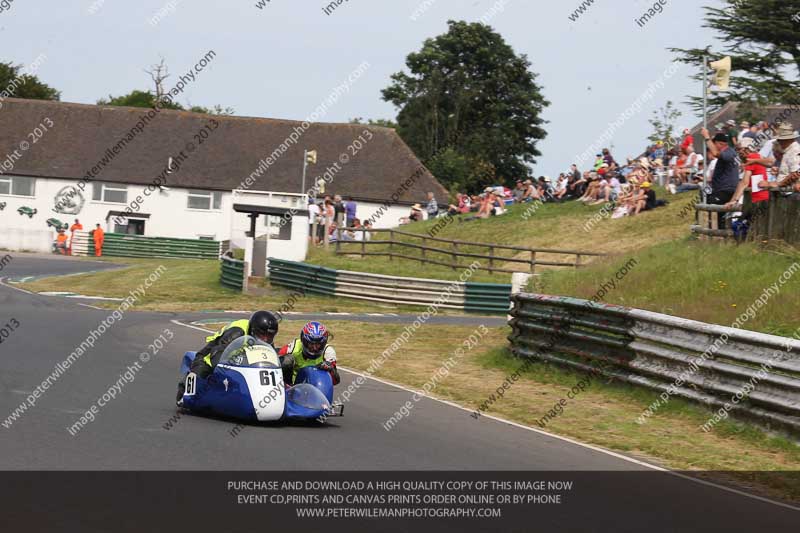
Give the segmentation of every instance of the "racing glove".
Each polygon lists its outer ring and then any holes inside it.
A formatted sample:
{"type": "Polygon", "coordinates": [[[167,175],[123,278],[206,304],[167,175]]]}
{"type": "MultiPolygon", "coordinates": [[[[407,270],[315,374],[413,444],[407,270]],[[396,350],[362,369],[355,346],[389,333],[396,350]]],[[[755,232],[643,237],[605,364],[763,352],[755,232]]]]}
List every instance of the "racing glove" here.
{"type": "Polygon", "coordinates": [[[332,361],[324,361],[317,366],[319,369],[330,373],[334,385],[338,385],[341,380],[338,371],[336,367],[336,360],[332,361]]]}

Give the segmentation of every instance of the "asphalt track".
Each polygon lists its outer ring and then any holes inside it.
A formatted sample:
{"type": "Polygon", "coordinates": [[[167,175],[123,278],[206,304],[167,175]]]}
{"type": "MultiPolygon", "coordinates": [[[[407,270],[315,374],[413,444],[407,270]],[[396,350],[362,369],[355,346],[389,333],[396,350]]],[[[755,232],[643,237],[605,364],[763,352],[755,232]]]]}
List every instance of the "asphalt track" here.
{"type": "MultiPolygon", "coordinates": [[[[488,417],[474,420],[466,410],[428,398],[416,404],[411,415],[387,433],[381,426],[411,396],[411,392],[370,378],[354,394],[346,406],[344,418],[331,420],[323,427],[298,425],[246,426],[234,432],[235,422],[185,415],[175,420],[174,394],[180,357],[185,350],[202,346],[204,332],[173,322],[196,318],[194,314],[182,318],[171,314],[129,311],[115,324],[25,412],[8,427],[0,426],[0,470],[108,470],[257,471],[278,470],[399,471],[403,470],[474,471],[653,471],[648,464],[488,417]],[[97,416],[74,436],[66,430],[115,383],[126,369],[138,361],[142,369],[97,416]],[[161,352],[142,364],[139,355],[168,328],[174,337],[161,352]]],[[[53,370],[111,313],[72,300],[31,294],[4,285],[0,287],[0,327],[14,318],[20,325],[0,346],[0,422],[4,421],[53,370]]],[[[691,502],[702,502],[706,512],[723,512],[744,528],[779,532],[800,520],[798,510],[665,473],[625,497],[637,505],[626,512],[673,518],[693,507],[691,502]]],[[[0,272],[0,277],[73,273],[87,269],[87,262],[18,256],[0,272]]],[[[341,391],[358,376],[344,371],[341,391]]],[[[107,263],[88,263],[93,268],[110,268],[107,263]]],[[[346,353],[340,357],[346,368],[346,353]]]]}

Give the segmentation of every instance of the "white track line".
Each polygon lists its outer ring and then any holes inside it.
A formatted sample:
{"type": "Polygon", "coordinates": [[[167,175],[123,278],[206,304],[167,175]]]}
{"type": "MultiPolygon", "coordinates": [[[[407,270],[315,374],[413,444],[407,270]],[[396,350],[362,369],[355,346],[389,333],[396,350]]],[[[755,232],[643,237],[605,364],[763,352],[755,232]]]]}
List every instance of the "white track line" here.
{"type": "Polygon", "coordinates": [[[28,294],[34,295],[38,294],[27,290],[16,287],[5,282],[6,278],[0,278],[0,285],[9,288],[28,294]]]}
{"type": "MultiPolygon", "coordinates": [[[[800,511],[799,507],[760,496],[677,472],[623,455],[606,449],[574,440],[570,438],[548,432],[491,415],[483,414],[480,418],[486,418],[521,429],[543,435],[597,452],[601,453],[657,471],[664,472],[686,480],[742,496],[796,511],[800,511]]],[[[471,413],[475,411],[449,401],[437,398],[416,390],[344,367],[338,367],[344,371],[359,376],[412,393],[416,393],[429,399],[471,413]]],[[[176,320],[171,320],[177,325],[212,333],[213,331],[186,324],[176,320]]]]}

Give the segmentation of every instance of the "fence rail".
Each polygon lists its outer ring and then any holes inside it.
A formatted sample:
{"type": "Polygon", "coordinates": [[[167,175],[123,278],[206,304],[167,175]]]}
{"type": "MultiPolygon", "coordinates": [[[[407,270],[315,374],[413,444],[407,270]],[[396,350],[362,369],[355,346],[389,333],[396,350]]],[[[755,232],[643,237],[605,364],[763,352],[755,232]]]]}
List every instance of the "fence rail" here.
{"type": "Polygon", "coordinates": [[[248,268],[246,262],[223,256],[220,261],[220,283],[224,286],[229,288],[246,292],[247,288],[247,276],[248,268]]]}
{"type": "Polygon", "coordinates": [[[511,285],[505,284],[458,282],[390,276],[347,271],[340,271],[308,264],[287,261],[271,258],[269,262],[270,280],[271,284],[305,292],[334,296],[399,304],[426,306],[436,303],[438,307],[467,310],[473,312],[506,313],[509,308],[511,285]]]}
{"type": "Polygon", "coordinates": [[[758,420],[762,424],[800,434],[800,342],[792,339],[709,324],[631,308],[600,304],[584,300],[520,293],[512,297],[512,334],[508,337],[514,354],[585,371],[597,372],[611,378],[672,394],[718,408],[729,406],[732,413],[758,420]]]}
{"type": "Polygon", "coordinates": [[[730,239],[737,236],[732,229],[720,228],[718,224],[718,217],[729,213],[742,212],[740,219],[747,222],[747,240],[764,240],[779,239],[791,244],[800,244],[800,226],[796,223],[800,216],[800,199],[798,195],[788,196],[784,193],[792,192],[788,188],[784,190],[771,191],[769,201],[753,204],[750,190],[745,191],[742,206],[727,207],[723,205],[701,203],[695,204],[696,222],[691,227],[691,231],[705,239],[716,238],[730,239]]]}
{"type": "Polygon", "coordinates": [[[458,262],[458,258],[482,259],[488,262],[487,266],[481,265],[480,269],[490,272],[515,273],[521,270],[495,266],[504,263],[514,263],[526,266],[526,272],[534,273],[537,266],[563,267],[579,268],[585,265],[584,258],[601,256],[605,254],[590,252],[548,249],[539,249],[516,246],[445,239],[391,229],[370,229],[369,234],[389,233],[389,240],[367,240],[363,238],[367,230],[362,228],[337,229],[336,253],[341,255],[380,256],[418,261],[424,264],[433,264],[450,268],[454,270],[462,269],[469,266],[458,262]],[[562,256],[575,256],[574,262],[542,260],[538,254],[562,256]],[[342,232],[362,233],[361,240],[342,240],[342,232]],[[396,252],[395,248],[419,250],[421,255],[410,255],[396,252]],[[528,257],[518,257],[499,255],[497,251],[514,251],[517,255],[524,254],[528,257]],[[422,240],[422,244],[397,240],[395,236],[422,240]],[[429,241],[449,245],[448,249],[426,245],[429,241]],[[367,247],[388,246],[388,250],[380,251],[368,251],[367,247]],[[465,248],[487,249],[488,253],[467,252],[465,248]],[[359,246],[359,251],[343,250],[345,246],[359,246]],[[428,253],[447,257],[429,258],[428,253]]]}

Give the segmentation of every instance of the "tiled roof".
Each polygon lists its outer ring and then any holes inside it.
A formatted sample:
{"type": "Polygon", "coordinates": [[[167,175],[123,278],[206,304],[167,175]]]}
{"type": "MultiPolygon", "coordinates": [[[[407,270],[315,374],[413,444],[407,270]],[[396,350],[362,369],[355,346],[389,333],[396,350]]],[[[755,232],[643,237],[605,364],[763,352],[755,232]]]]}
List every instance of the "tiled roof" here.
{"type": "MultiPolygon", "coordinates": [[[[107,163],[92,181],[138,184],[149,184],[163,171],[170,157],[179,158],[181,150],[187,157],[178,170],[167,176],[167,186],[229,191],[237,187],[303,123],[297,121],[242,117],[212,116],[182,111],[163,110],[114,156],[112,150],[151,109],[103,106],[8,98],[0,111],[0,160],[17,150],[21,141],[32,141],[27,135],[48,117],[54,126],[24,153],[10,173],[19,175],[79,180],[105,157],[107,163]],[[196,137],[213,118],[220,124],[201,145],[196,137]],[[187,143],[193,143],[195,151],[188,151],[187,143]]],[[[301,193],[303,149],[318,150],[318,164],[308,167],[306,189],[345,153],[349,158],[324,191],[363,200],[386,201],[400,188],[400,203],[424,202],[427,191],[433,191],[439,200],[447,200],[447,191],[421,163],[394,130],[382,127],[347,124],[313,123],[301,136],[298,142],[290,146],[254,184],[251,190],[301,193]],[[364,147],[355,154],[349,147],[361,134],[364,147]],[[402,183],[413,177],[413,185],[402,191],[402,183]]]]}

